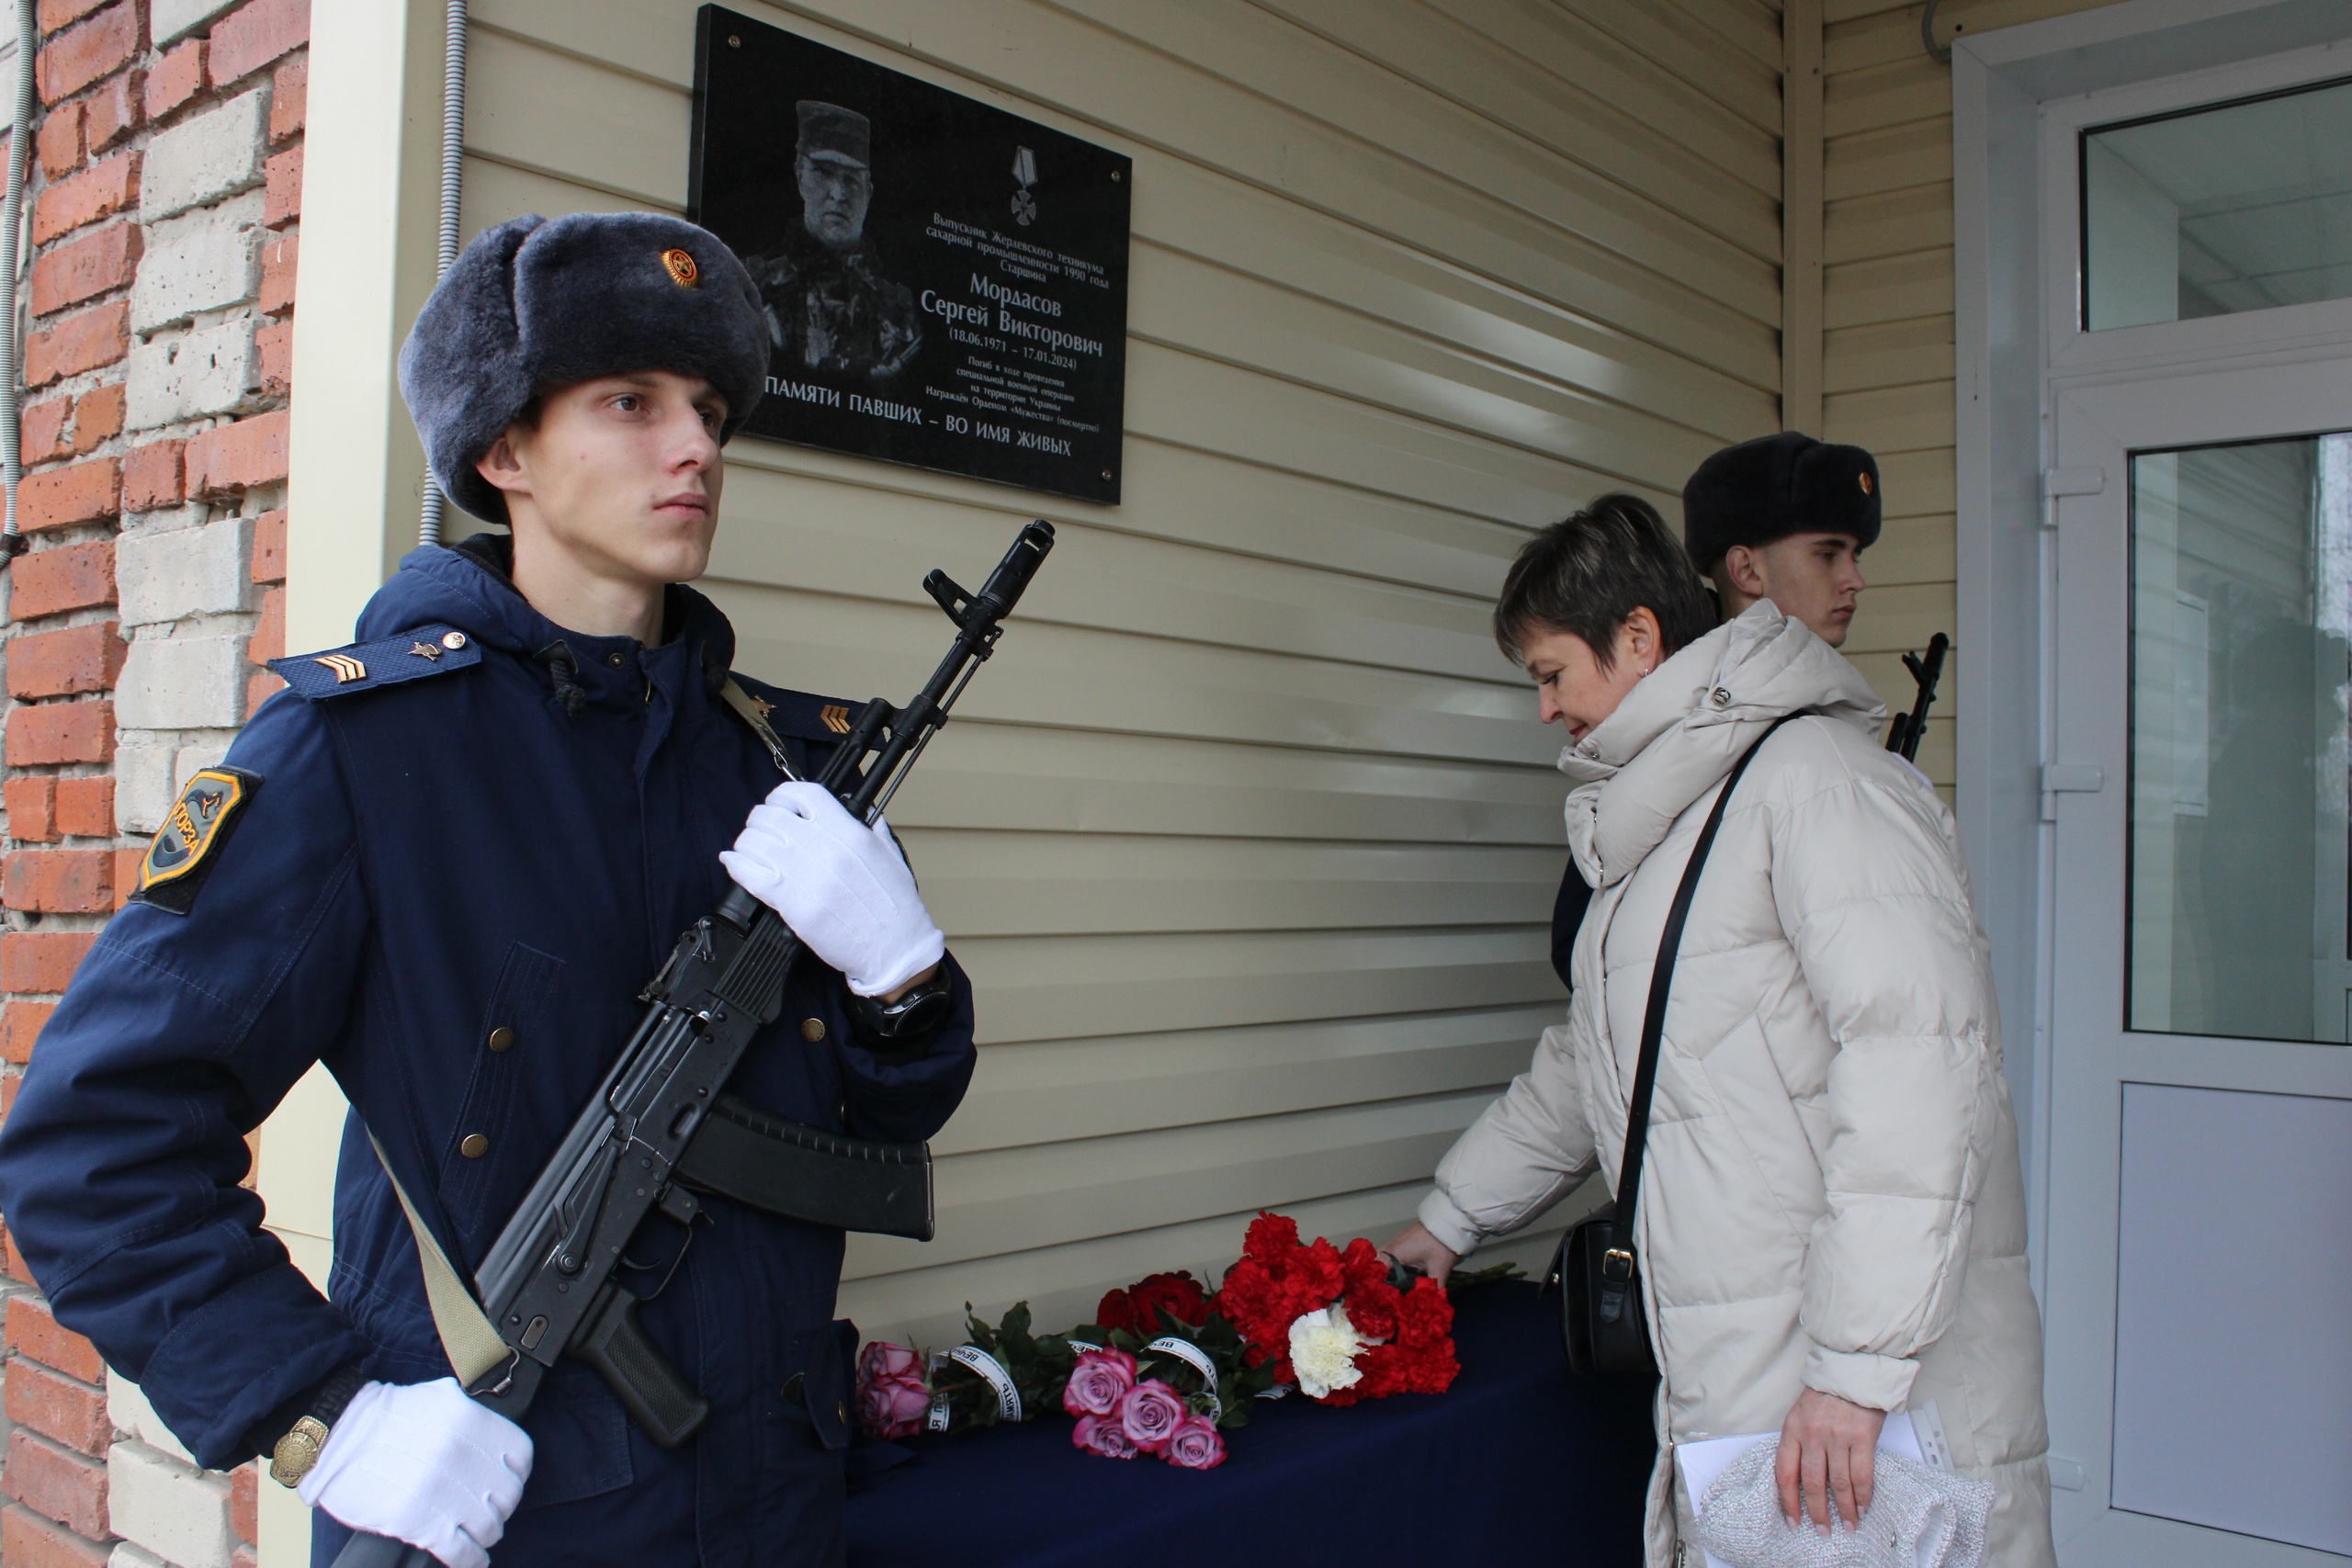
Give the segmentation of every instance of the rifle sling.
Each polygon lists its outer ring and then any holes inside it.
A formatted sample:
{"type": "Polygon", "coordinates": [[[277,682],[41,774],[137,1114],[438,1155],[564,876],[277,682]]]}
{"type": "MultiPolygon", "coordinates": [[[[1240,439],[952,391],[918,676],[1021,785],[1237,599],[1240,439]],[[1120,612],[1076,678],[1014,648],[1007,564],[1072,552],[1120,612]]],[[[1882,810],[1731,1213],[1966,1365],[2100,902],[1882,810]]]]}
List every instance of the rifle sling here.
{"type": "Polygon", "coordinates": [[[730,675],[721,689],[722,699],[752,730],[786,779],[800,781],[803,777],[793,766],[781,740],[755,702],[730,675]]]}
{"type": "Polygon", "coordinates": [[[931,1156],[926,1145],[886,1143],[850,1137],[771,1115],[735,1096],[721,1094],[691,1143],[675,1173],[687,1186],[718,1194],[771,1214],[840,1229],[932,1239],[934,1230],[931,1156]]]}
{"type": "Polygon", "coordinates": [[[415,1238],[430,1313],[443,1348],[459,1383],[470,1387],[481,1377],[507,1359],[511,1350],[476,1301],[391,1170],[381,1146],[370,1133],[370,1141],[415,1238]]]}
{"type": "MultiPolygon", "coordinates": [[[[930,1155],[925,1144],[888,1144],[852,1138],[770,1115],[735,1096],[721,1094],[675,1172],[688,1186],[719,1194],[771,1214],[847,1230],[933,1239],[934,1224],[930,1155]]],[[[786,778],[798,779],[781,741],[759,706],[731,677],[720,690],[726,703],[751,728],[786,778]]]]}
{"type": "MultiPolygon", "coordinates": [[[[733,1095],[721,1095],[676,1173],[687,1184],[778,1216],[844,1229],[933,1239],[934,1226],[931,1158],[927,1145],[887,1143],[847,1137],[771,1115],[733,1095]]],[[[370,1140],[415,1239],[429,1308],[439,1340],[459,1382],[469,1385],[509,1358],[510,1350],[415,1208],[371,1134],[370,1140]]]]}

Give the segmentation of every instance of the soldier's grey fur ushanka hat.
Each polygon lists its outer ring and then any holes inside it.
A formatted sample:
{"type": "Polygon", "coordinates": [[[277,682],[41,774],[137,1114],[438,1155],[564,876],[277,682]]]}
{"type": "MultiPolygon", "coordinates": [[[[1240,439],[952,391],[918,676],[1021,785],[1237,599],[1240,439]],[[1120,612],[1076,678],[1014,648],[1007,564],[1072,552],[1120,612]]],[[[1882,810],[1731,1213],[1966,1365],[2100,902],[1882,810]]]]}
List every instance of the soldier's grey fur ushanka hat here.
{"type": "Polygon", "coordinates": [[[438,483],[448,497],[469,513],[497,524],[507,520],[503,496],[481,477],[474,465],[538,392],[618,372],[664,370],[706,378],[728,402],[722,442],[741,429],[762,393],[770,345],[760,298],[741,260],[710,232],[676,218],[647,213],[575,213],[550,220],[531,213],[482,232],[465,248],[428,299],[399,355],[400,383],[438,483]]]}

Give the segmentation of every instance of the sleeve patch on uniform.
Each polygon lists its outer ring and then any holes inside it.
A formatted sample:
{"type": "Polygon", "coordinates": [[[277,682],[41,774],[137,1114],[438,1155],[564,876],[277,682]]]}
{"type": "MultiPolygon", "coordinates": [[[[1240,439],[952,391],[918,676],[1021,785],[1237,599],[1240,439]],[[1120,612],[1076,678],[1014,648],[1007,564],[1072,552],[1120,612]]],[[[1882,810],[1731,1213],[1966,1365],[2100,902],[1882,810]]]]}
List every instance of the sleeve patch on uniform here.
{"type": "Polygon", "coordinates": [[[130,900],[182,914],[187,913],[214,858],[231,834],[241,813],[264,781],[259,774],[226,765],[203,769],[193,774],[141,858],[137,886],[130,900]]]}

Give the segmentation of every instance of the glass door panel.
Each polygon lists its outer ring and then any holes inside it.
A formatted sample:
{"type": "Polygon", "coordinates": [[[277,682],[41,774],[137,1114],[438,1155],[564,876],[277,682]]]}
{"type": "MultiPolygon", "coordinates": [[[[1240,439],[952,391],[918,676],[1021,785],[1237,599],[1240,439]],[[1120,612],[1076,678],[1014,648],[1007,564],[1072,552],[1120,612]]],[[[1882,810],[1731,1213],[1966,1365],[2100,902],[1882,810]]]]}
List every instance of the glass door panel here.
{"type": "Polygon", "coordinates": [[[2083,326],[2092,332],[2346,298],[2352,289],[2352,83],[2336,82],[2088,130],[2082,134],[2083,326]]]}
{"type": "Polygon", "coordinates": [[[2347,635],[2352,633],[2352,435],[2335,434],[2136,453],[2131,458],[2132,608],[2128,1025],[2136,1031],[2305,1042],[2345,1042],[2352,1010],[2352,931],[2347,931],[2346,736],[2347,635]]]}

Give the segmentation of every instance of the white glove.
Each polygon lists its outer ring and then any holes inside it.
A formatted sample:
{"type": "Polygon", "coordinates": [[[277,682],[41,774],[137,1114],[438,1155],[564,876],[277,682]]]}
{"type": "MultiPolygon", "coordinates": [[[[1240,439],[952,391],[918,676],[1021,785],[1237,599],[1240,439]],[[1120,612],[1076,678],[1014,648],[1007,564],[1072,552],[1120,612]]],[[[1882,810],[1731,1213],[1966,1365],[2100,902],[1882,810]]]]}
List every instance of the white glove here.
{"type": "Polygon", "coordinates": [[[352,1529],[393,1538],[428,1551],[449,1568],[488,1568],[489,1554],[520,1500],[533,1462],[533,1441],[520,1427],[467,1396],[455,1378],[410,1386],[371,1382],[361,1388],[332,1427],[320,1457],[297,1488],[300,1498],[352,1529]]]}
{"type": "Polygon", "coordinates": [[[921,900],[912,874],[884,821],[868,828],[858,821],[820,784],[786,782],[752,811],[742,834],[720,860],[735,881],[775,911],[811,951],[847,977],[855,995],[872,997],[895,991],[943,959],[945,941],[921,900]]]}

